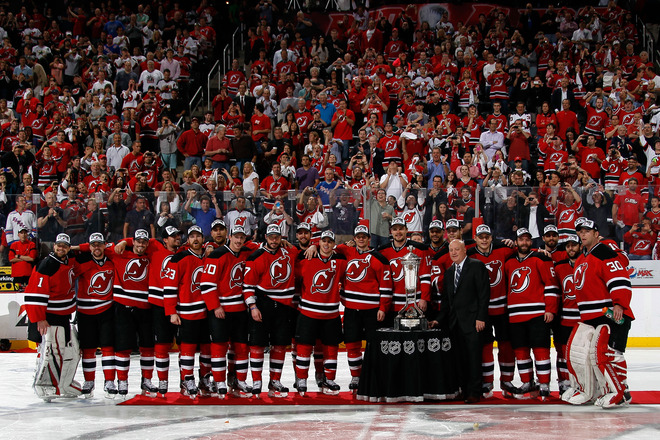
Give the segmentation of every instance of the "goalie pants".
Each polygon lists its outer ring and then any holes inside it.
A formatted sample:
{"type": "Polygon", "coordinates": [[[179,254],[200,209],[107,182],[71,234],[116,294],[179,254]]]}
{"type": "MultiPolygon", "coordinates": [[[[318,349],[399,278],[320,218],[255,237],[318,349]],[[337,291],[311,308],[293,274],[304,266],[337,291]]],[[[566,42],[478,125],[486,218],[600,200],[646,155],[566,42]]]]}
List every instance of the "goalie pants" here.
{"type": "MultiPolygon", "coordinates": [[[[70,341],[70,322],[71,316],[70,314],[64,315],[57,315],[49,313],[46,313],[46,320],[50,326],[62,326],[65,330],[65,339],[67,343],[70,341]]],[[[40,344],[42,341],[42,337],[37,328],[37,323],[28,322],[28,340],[40,344]]]]}
{"type": "Polygon", "coordinates": [[[596,328],[600,325],[607,325],[610,329],[610,335],[608,344],[611,348],[620,352],[624,353],[626,349],[628,336],[631,326],[631,318],[624,315],[624,324],[616,324],[608,318],[604,316],[594,319],[586,321],[583,323],[596,328]]]}

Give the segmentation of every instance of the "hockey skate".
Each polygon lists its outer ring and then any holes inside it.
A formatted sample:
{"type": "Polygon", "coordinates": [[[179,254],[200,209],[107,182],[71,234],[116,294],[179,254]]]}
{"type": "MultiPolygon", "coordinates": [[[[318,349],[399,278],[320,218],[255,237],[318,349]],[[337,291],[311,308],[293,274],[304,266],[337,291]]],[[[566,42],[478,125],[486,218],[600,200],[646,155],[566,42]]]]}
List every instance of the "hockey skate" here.
{"type": "Polygon", "coordinates": [[[501,387],[503,397],[508,398],[514,398],[516,394],[520,394],[520,392],[517,387],[516,387],[509,381],[501,381],[500,384],[500,389],[501,387]]]}
{"type": "Polygon", "coordinates": [[[482,386],[482,397],[485,399],[489,398],[493,396],[493,384],[494,383],[491,382],[487,383],[483,383],[482,386]]]}
{"type": "Polygon", "coordinates": [[[200,397],[218,397],[218,393],[215,381],[214,381],[211,373],[207,373],[203,378],[201,378],[198,384],[198,388],[200,397]]]}
{"type": "Polygon", "coordinates": [[[270,379],[268,386],[269,391],[268,392],[268,396],[270,397],[283,398],[288,396],[289,388],[283,386],[280,380],[274,380],[270,379]]]}
{"type": "Polygon", "coordinates": [[[237,378],[235,372],[228,372],[227,375],[227,380],[226,382],[229,389],[233,389],[236,388],[237,384],[237,378]]]}
{"type": "Polygon", "coordinates": [[[330,395],[339,395],[340,386],[333,380],[327,379],[325,379],[321,386],[322,392],[323,394],[330,395]]]}
{"type": "Polygon", "coordinates": [[[526,400],[538,397],[539,395],[539,386],[534,382],[528,382],[522,384],[517,390],[518,392],[514,394],[514,398],[522,400],[526,400]]]}
{"type": "Polygon", "coordinates": [[[307,391],[307,379],[302,378],[298,378],[296,379],[295,388],[297,389],[298,393],[301,397],[305,396],[305,395],[307,391]]]}
{"type": "Polygon", "coordinates": [[[141,384],[141,394],[145,396],[147,396],[153,398],[157,397],[158,392],[158,388],[153,385],[152,381],[148,378],[142,377],[141,384]]]}
{"type": "Polygon", "coordinates": [[[194,400],[197,396],[199,391],[196,385],[195,386],[195,381],[194,376],[186,376],[181,384],[181,394],[189,397],[194,400]]]}
{"type": "Polygon", "coordinates": [[[105,397],[108,399],[113,399],[117,396],[118,392],[117,388],[114,382],[114,380],[106,380],[104,384],[104,389],[105,397]]]}
{"type": "Polygon", "coordinates": [[[545,383],[541,383],[540,385],[539,383],[539,396],[542,401],[545,401],[550,395],[550,391],[549,384],[545,383]]]}
{"type": "Polygon", "coordinates": [[[168,380],[160,380],[159,383],[158,390],[158,394],[160,394],[164,398],[168,391],[168,380]]]}
{"type": "Polygon", "coordinates": [[[227,386],[225,382],[221,382],[219,383],[213,382],[216,393],[215,392],[215,397],[217,397],[224,400],[228,392],[228,390],[227,386]]]}
{"type": "Polygon", "coordinates": [[[240,381],[236,380],[235,384],[231,388],[231,394],[236,397],[243,398],[247,398],[252,397],[252,390],[250,386],[244,381],[240,381]]]}
{"type": "Polygon", "coordinates": [[[324,372],[316,372],[315,375],[315,379],[318,387],[320,391],[322,391],[322,387],[324,382],[325,382],[326,377],[324,372]]]}
{"type": "Polygon", "coordinates": [[[569,380],[560,380],[562,381],[558,381],[559,393],[560,398],[562,398],[565,392],[570,388],[571,388],[571,385],[569,380]]]}
{"type": "Polygon", "coordinates": [[[93,381],[84,381],[82,388],[81,393],[85,399],[87,399],[92,398],[94,394],[95,382],[93,381]]]}
{"type": "Polygon", "coordinates": [[[256,398],[260,398],[260,395],[262,391],[262,381],[260,380],[258,381],[253,381],[253,384],[251,388],[252,390],[252,396],[256,398]]]}
{"type": "Polygon", "coordinates": [[[349,385],[349,390],[351,390],[353,394],[356,394],[359,386],[359,376],[356,376],[351,378],[351,381],[349,385]]]}
{"type": "Polygon", "coordinates": [[[125,399],[126,399],[128,392],[128,383],[127,381],[119,380],[118,383],[118,394],[120,398],[125,399]]]}

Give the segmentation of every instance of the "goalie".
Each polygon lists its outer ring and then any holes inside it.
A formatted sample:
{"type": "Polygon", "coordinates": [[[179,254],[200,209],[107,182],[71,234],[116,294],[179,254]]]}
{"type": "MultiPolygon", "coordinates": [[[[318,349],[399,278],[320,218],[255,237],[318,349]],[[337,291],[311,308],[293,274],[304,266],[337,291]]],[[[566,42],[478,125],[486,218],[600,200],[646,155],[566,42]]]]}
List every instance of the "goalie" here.
{"type": "Polygon", "coordinates": [[[80,384],[73,380],[80,357],[80,353],[75,330],[70,327],[71,314],[75,311],[73,260],[69,260],[70,240],[68,234],[58,234],[56,240],[54,249],[38,266],[33,272],[25,292],[25,303],[29,320],[28,339],[39,344],[35,377],[33,387],[37,396],[47,401],[56,398],[70,398],[79,396],[81,392],[80,384]]]}
{"type": "Polygon", "coordinates": [[[562,395],[562,399],[573,404],[582,404],[592,402],[603,408],[611,408],[628,404],[631,400],[627,382],[627,366],[624,356],[628,335],[634,316],[630,308],[632,289],[626,266],[627,262],[609,246],[600,242],[597,226],[592,220],[584,220],[576,227],[583,246],[583,253],[577,258],[573,275],[574,290],[580,313],[581,322],[572,333],[568,343],[567,358],[571,381],[571,387],[562,395]],[[603,308],[612,310],[611,318],[604,315],[603,308]]]}

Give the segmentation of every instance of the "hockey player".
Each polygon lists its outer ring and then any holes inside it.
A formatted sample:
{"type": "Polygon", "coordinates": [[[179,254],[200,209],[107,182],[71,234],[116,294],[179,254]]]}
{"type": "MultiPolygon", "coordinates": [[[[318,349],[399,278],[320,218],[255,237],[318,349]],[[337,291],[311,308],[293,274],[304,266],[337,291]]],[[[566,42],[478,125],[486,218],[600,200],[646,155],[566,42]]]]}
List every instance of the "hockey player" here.
{"type": "Polygon", "coordinates": [[[477,227],[475,236],[476,246],[467,252],[468,257],[482,261],[488,270],[490,285],[489,319],[484,330],[484,345],[482,353],[483,389],[484,398],[492,397],[493,392],[494,370],[493,341],[497,340],[498,346],[498,361],[500,369],[500,386],[505,397],[513,397],[517,390],[512,384],[515,368],[515,357],[511,343],[511,339],[509,319],[506,307],[507,303],[507,285],[504,273],[504,262],[517,252],[500,242],[494,242],[489,225],[482,224],[477,227]]]}
{"type": "Polygon", "coordinates": [[[246,381],[248,366],[248,317],[247,310],[243,297],[243,277],[246,258],[256,249],[257,245],[245,246],[246,236],[243,226],[235,225],[231,230],[231,236],[229,242],[213,251],[205,260],[204,269],[200,279],[200,287],[203,299],[209,311],[209,322],[211,341],[211,361],[213,377],[221,397],[227,392],[226,361],[229,340],[231,341],[235,355],[235,372],[237,381],[233,386],[232,392],[238,397],[251,397],[251,390],[246,381]]]}
{"type": "Polygon", "coordinates": [[[576,299],[580,313],[580,318],[585,325],[596,328],[594,337],[592,355],[596,360],[595,371],[600,386],[605,388],[605,394],[596,399],[596,404],[604,408],[610,408],[630,403],[631,399],[627,384],[627,365],[623,354],[626,348],[631,322],[634,318],[630,305],[632,290],[627,270],[621,263],[619,255],[606,245],[600,242],[597,225],[591,220],[580,221],[577,229],[584,249],[576,260],[573,278],[576,299]],[[611,308],[614,322],[623,320],[623,324],[617,324],[603,315],[603,308],[611,308]]]}
{"type": "Polygon", "coordinates": [[[226,389],[218,390],[210,375],[210,368],[200,361],[200,379],[201,389],[196,386],[194,376],[194,360],[198,345],[202,346],[202,351],[206,351],[203,346],[210,344],[207,317],[207,310],[201,296],[200,285],[200,279],[203,268],[204,251],[203,246],[203,233],[201,227],[195,225],[188,228],[188,235],[187,248],[175,254],[166,265],[166,271],[163,277],[163,302],[165,310],[165,314],[169,316],[172,324],[179,326],[181,393],[195,400],[198,394],[214,396],[218,394],[226,395],[226,389]]]}
{"type": "Polygon", "coordinates": [[[344,336],[351,378],[349,389],[355,392],[358,387],[362,364],[362,340],[369,340],[376,330],[384,325],[385,317],[391,306],[392,292],[392,285],[389,261],[378,252],[370,247],[370,236],[369,229],[364,225],[358,225],[354,231],[354,238],[355,246],[338,245],[336,250],[347,258],[345,282],[343,288],[342,301],[345,307],[344,314],[344,336]]]}
{"type": "Polygon", "coordinates": [[[300,281],[301,297],[295,335],[297,350],[296,375],[297,377],[295,386],[302,397],[307,391],[307,378],[312,350],[317,338],[321,340],[323,347],[325,380],[321,386],[323,394],[338,395],[340,387],[334,380],[336,376],[338,347],[342,339],[341,319],[339,314],[340,298],[340,286],[345,284],[346,257],[334,251],[335,237],[332,231],[327,230],[322,233],[317,256],[308,261],[301,253],[296,261],[296,276],[300,281]]]}
{"type": "Polygon", "coordinates": [[[542,239],[544,243],[544,247],[543,248],[552,259],[554,263],[564,260],[566,257],[566,253],[562,245],[559,244],[559,237],[558,228],[554,225],[548,225],[544,227],[543,232],[542,239]]]}
{"type": "Polygon", "coordinates": [[[292,266],[298,253],[297,248],[283,248],[281,232],[279,225],[268,225],[266,232],[266,244],[248,257],[245,267],[243,294],[251,316],[249,324],[250,362],[253,382],[252,395],[258,397],[262,390],[262,375],[264,352],[265,347],[270,346],[270,374],[269,389],[276,396],[286,396],[289,390],[281,384],[280,380],[286,352],[286,347],[292,340],[292,322],[294,313],[293,302],[295,287],[295,278],[292,266]]]}
{"type": "Polygon", "coordinates": [[[205,243],[205,248],[206,256],[208,256],[213,250],[223,246],[225,244],[227,236],[227,228],[225,222],[221,219],[215,219],[211,224],[211,240],[205,243]]]}
{"type": "Polygon", "coordinates": [[[114,328],[114,310],[112,306],[112,290],[115,270],[114,265],[105,255],[106,241],[101,233],[92,233],[89,238],[90,253],[86,252],[76,256],[74,262],[74,273],[78,280],[77,305],[77,319],[83,368],[84,380],[82,394],[87,398],[92,398],[95,385],[96,359],[96,350],[100,346],[102,355],[101,361],[105,379],[104,390],[107,398],[115,398],[118,392],[115,381],[114,328]]]}
{"type": "Polygon", "coordinates": [[[57,234],[54,249],[34,270],[25,292],[25,304],[29,321],[28,330],[28,339],[40,344],[35,379],[33,386],[37,395],[47,401],[55,397],[75,397],[81,394],[80,384],[73,380],[80,356],[76,337],[70,326],[71,315],[75,310],[75,301],[73,263],[69,258],[70,240],[68,234],[57,234]]]}
{"type": "Polygon", "coordinates": [[[406,304],[406,296],[403,267],[398,260],[408,254],[409,251],[408,246],[413,246],[413,253],[422,258],[418,273],[420,280],[418,287],[417,298],[419,307],[422,311],[426,311],[428,303],[430,300],[430,282],[431,277],[430,270],[426,257],[427,245],[412,241],[407,239],[407,228],[406,221],[400,217],[395,217],[392,221],[390,228],[390,232],[392,236],[392,243],[382,246],[378,250],[390,263],[390,267],[392,279],[392,313],[386,319],[386,326],[393,326],[394,314],[401,310],[406,304]]]}
{"type": "Polygon", "coordinates": [[[569,234],[564,243],[567,258],[555,264],[555,270],[562,292],[562,297],[559,324],[553,327],[553,337],[554,343],[557,353],[557,358],[556,367],[558,375],[559,395],[563,395],[570,385],[569,374],[566,363],[566,348],[569,337],[575,327],[580,321],[580,314],[576,300],[574,289],[573,276],[575,264],[581,250],[580,240],[576,234],[569,234]]]}
{"type": "Polygon", "coordinates": [[[526,228],[519,228],[516,232],[517,253],[505,262],[505,272],[508,282],[507,305],[508,309],[512,343],[520,376],[523,383],[515,397],[526,398],[540,395],[543,399],[551,394],[549,388],[551,367],[550,358],[550,323],[558,312],[559,289],[551,259],[542,254],[531,251],[532,235],[526,228]],[[529,348],[533,351],[539,385],[532,380],[534,370],[529,348]]]}

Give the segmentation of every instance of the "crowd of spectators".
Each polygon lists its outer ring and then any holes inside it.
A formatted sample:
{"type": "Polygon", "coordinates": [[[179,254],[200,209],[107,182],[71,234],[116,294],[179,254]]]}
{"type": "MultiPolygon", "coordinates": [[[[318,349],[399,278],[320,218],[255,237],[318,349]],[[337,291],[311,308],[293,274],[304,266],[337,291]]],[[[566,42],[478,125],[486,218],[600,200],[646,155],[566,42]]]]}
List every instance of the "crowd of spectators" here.
{"type": "Polygon", "coordinates": [[[625,243],[633,258],[651,258],[660,222],[657,180],[660,169],[660,109],[655,102],[660,83],[630,13],[612,1],[605,7],[534,9],[530,3],[513,15],[495,7],[471,24],[452,19],[446,12],[437,23],[418,22],[417,5],[408,5],[392,20],[362,6],[334,20],[325,33],[313,14],[288,10],[283,2],[243,2],[241,11],[245,32],[244,57],[232,61],[208,112],[198,118],[187,114],[191,75],[213,54],[218,12],[205,0],[186,10],[181,4],[104,7],[91,10],[70,7],[61,21],[40,10],[1,11],[0,90],[1,146],[0,200],[7,248],[22,237],[21,227],[38,234],[42,256],[61,230],[80,243],[92,232],[103,232],[113,242],[142,227],[156,237],[167,226],[200,225],[207,236],[213,219],[244,223],[250,237],[260,239],[267,224],[277,224],[289,236],[299,222],[311,223],[316,238],[327,227],[346,240],[359,222],[369,223],[373,246],[386,243],[392,218],[402,215],[415,238],[426,239],[430,221],[456,219],[465,238],[480,221],[492,226],[497,238],[513,238],[518,227],[529,228],[538,245],[545,225],[556,224],[562,240],[574,227],[574,221],[583,214],[597,222],[602,235],[625,243]]]}

